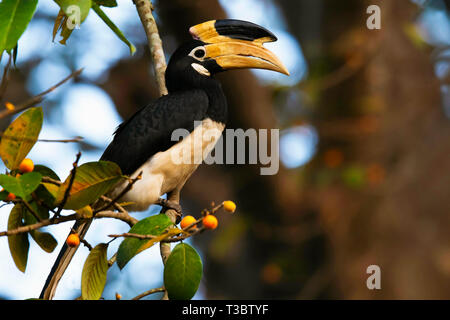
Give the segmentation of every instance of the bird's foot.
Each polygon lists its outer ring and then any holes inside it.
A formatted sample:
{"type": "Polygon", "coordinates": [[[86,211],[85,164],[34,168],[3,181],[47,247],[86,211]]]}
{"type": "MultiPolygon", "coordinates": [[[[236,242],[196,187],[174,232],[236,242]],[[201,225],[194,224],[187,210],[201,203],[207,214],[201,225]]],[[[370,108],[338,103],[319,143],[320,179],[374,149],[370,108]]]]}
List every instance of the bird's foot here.
{"type": "Polygon", "coordinates": [[[180,204],[175,201],[168,200],[160,198],[159,197],[157,204],[163,207],[164,211],[168,210],[169,209],[174,210],[176,213],[176,223],[180,223],[179,222],[181,219],[182,213],[182,209],[180,204]]]}

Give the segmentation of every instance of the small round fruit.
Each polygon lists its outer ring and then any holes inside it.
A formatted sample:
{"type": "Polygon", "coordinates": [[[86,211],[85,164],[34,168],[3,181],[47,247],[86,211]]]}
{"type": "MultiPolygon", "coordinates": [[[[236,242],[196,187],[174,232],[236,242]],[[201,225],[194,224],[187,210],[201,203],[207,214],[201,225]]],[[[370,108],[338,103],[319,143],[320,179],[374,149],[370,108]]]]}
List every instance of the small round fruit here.
{"type": "Polygon", "coordinates": [[[16,199],[16,198],[15,194],[11,193],[9,193],[6,198],[7,201],[12,201],[16,199]]]}
{"type": "Polygon", "coordinates": [[[32,160],[28,158],[26,158],[21,162],[19,166],[19,170],[23,173],[25,173],[32,172],[34,169],[34,164],[32,160]]]}
{"type": "Polygon", "coordinates": [[[210,229],[212,230],[218,227],[218,222],[217,218],[213,215],[208,215],[204,217],[203,221],[203,225],[206,229],[210,229]]]}
{"type": "Polygon", "coordinates": [[[76,247],[80,244],[80,240],[78,234],[74,233],[72,234],[70,234],[67,239],[66,242],[69,247],[76,247]]]}
{"type": "Polygon", "coordinates": [[[224,209],[229,212],[233,213],[236,209],[236,204],[232,201],[224,201],[223,204],[224,209]]]}
{"type": "MultiPolygon", "coordinates": [[[[190,225],[196,221],[196,219],[192,216],[188,215],[183,218],[180,223],[181,228],[184,229],[186,228],[190,225]]],[[[194,227],[195,229],[195,226],[194,227]]]]}

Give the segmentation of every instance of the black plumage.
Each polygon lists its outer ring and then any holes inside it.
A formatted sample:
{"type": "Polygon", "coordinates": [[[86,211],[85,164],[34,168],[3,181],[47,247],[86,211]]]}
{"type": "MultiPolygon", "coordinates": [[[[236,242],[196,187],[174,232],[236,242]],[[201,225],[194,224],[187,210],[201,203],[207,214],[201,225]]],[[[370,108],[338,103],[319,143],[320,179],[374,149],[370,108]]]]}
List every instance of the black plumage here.
{"type": "MultiPolygon", "coordinates": [[[[226,99],[222,91],[220,83],[216,79],[202,75],[192,69],[191,64],[199,62],[188,55],[191,50],[204,44],[203,42],[194,40],[180,47],[172,56],[166,72],[166,81],[169,94],[160,98],[137,112],[133,116],[118,127],[114,135],[114,138],[100,159],[117,163],[124,174],[131,175],[143,164],[156,153],[166,151],[178,141],[171,141],[173,131],[180,128],[193,132],[195,122],[209,118],[217,122],[225,123],[227,112],[226,99]]],[[[206,67],[220,71],[220,66],[214,66],[213,61],[209,61],[206,67]]]]}

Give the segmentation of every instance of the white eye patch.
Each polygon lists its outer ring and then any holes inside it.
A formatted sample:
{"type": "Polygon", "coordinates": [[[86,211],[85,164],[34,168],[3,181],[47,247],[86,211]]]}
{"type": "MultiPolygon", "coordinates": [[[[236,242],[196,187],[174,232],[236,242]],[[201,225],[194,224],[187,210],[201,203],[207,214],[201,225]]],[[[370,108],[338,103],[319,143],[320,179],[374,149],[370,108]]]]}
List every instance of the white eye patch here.
{"type": "Polygon", "coordinates": [[[206,76],[211,76],[210,72],[206,68],[201,65],[196,63],[192,63],[191,65],[193,69],[197,71],[199,73],[206,76]]]}
{"type": "Polygon", "coordinates": [[[194,48],[188,55],[195,59],[199,61],[203,61],[205,57],[206,53],[206,51],[205,47],[201,46],[197,46],[199,47],[194,48]]]}

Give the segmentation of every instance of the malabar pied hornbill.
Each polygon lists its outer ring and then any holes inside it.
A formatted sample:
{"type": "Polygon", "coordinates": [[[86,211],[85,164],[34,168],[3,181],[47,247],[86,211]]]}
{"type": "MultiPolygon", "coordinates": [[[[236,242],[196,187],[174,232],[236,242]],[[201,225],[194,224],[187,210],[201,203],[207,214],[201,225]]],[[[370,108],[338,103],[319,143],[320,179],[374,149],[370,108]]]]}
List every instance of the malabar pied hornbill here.
{"type": "MultiPolygon", "coordinates": [[[[176,204],[161,200],[161,196],[167,193],[179,191],[198,166],[199,162],[194,160],[194,153],[201,155],[201,162],[213,148],[225,126],[227,115],[227,102],[219,81],[214,78],[215,74],[229,69],[251,68],[268,69],[288,75],[289,73],[280,60],[270,51],[263,47],[263,43],[277,41],[275,35],[261,26],[245,21],[227,19],[210,21],[193,26],[189,30],[194,39],[180,46],[172,55],[165,74],[166,83],[169,94],[161,97],[152,103],[136,112],[131,118],[121,124],[116,131],[113,140],[100,159],[110,161],[119,165],[123,173],[133,178],[142,173],[142,178],[133,185],[132,189],[124,195],[121,201],[131,202],[130,211],[142,211],[157,203],[181,211],[176,204]],[[172,132],[177,129],[186,129],[191,133],[180,141],[172,141],[172,132]],[[186,150],[191,154],[190,161],[174,162],[173,154],[185,154],[186,150]],[[203,134],[194,134],[199,130],[211,130],[215,132],[208,141],[203,141],[203,134]]],[[[60,253],[41,294],[41,298],[49,299],[53,297],[56,286],[77,248],[69,248],[65,245],[60,253]]],[[[73,229],[83,238],[91,221],[76,223],[73,229]]],[[[128,183],[124,182],[113,189],[111,196],[118,195],[128,183]]]]}

